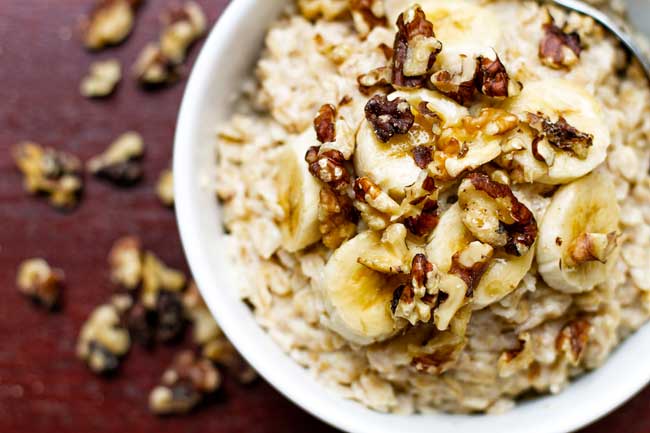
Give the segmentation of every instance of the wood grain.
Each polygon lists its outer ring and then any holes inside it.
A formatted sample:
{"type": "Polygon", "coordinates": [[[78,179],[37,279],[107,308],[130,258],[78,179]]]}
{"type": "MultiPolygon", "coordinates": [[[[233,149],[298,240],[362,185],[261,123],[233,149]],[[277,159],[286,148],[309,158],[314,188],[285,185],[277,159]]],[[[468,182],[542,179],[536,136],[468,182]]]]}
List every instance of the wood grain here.
{"type": "MultiPolygon", "coordinates": [[[[106,254],[115,238],[125,234],[139,234],[147,248],[153,250],[169,264],[186,270],[173,214],[158,203],[153,190],[158,173],[170,163],[175,121],[184,83],[153,93],[144,92],[127,76],[114,96],[104,101],[89,101],[79,96],[78,83],[92,60],[115,57],[121,60],[127,73],[142,46],[155,38],[159,30],[158,16],[173,0],[149,0],[139,13],[134,33],[124,45],[95,55],[82,50],[77,29],[78,18],[89,8],[91,0],[0,0],[0,291],[0,432],[185,432],[324,432],[333,430],[299,409],[262,381],[247,389],[227,379],[224,392],[190,416],[160,419],[149,414],[146,407],[147,394],[179,347],[159,347],[150,353],[135,347],[114,379],[94,377],[74,355],[74,345],[79,328],[91,310],[110,296],[112,289],[107,279],[106,254]],[[146,140],[145,181],[131,190],[121,190],[87,177],[85,196],[78,210],[66,215],[52,209],[43,201],[23,194],[21,179],[8,155],[11,144],[27,139],[70,151],[85,159],[101,151],[116,136],[129,129],[138,130],[146,140]],[[15,271],[20,260],[40,255],[67,272],[64,312],[50,315],[37,309],[19,295],[14,287],[15,271]]],[[[583,432],[625,431],[631,433],[650,432],[650,389],[644,391],[621,409],[583,432]]],[[[200,0],[212,22],[218,17],[228,0],[200,0]]],[[[193,60],[199,47],[191,51],[193,60]]]]}

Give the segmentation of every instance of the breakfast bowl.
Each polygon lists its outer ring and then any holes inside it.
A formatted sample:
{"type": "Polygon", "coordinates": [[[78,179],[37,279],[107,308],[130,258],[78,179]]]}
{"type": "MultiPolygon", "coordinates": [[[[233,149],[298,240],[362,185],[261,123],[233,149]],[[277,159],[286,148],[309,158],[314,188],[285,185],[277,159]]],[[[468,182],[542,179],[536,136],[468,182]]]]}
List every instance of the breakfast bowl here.
{"type": "MultiPolygon", "coordinates": [[[[357,432],[444,432],[505,431],[544,433],[572,431],[604,415],[627,400],[650,380],[650,366],[644,361],[650,354],[650,331],[646,325],[625,338],[598,368],[573,378],[568,385],[556,393],[519,399],[515,405],[504,412],[493,406],[490,414],[473,414],[465,407],[462,414],[422,409],[415,413],[402,413],[398,410],[382,413],[343,396],[338,390],[325,386],[297,362],[260,323],[248,303],[242,301],[242,279],[258,271],[232,265],[233,247],[224,228],[224,209],[216,197],[215,174],[218,170],[215,149],[219,126],[228,121],[236,109],[242,89],[249,88],[255,65],[262,52],[265,35],[289,2],[275,1],[234,0],[228,7],[206,41],[192,72],[179,114],[174,151],[174,174],[176,210],[183,246],[194,278],[211,311],[228,337],[247,360],[269,383],[295,403],[322,420],[344,431],[357,432]]],[[[366,341],[358,339],[352,343],[363,345],[366,341]]]]}

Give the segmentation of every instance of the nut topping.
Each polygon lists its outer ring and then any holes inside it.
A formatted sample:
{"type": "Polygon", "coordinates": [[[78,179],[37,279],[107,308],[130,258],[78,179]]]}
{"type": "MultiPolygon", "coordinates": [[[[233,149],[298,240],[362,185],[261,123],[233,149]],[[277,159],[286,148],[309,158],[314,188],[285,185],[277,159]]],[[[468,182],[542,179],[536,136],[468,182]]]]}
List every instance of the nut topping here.
{"type": "Polygon", "coordinates": [[[396,134],[406,134],[412,128],[415,119],[408,101],[402,98],[397,98],[390,102],[387,97],[383,95],[374,95],[368,102],[365,108],[365,117],[372,125],[375,133],[379,140],[386,143],[396,134]]]}
{"type": "Polygon", "coordinates": [[[322,241],[325,246],[332,249],[338,248],[344,241],[352,237],[356,232],[358,218],[358,214],[352,203],[352,200],[346,195],[337,194],[329,186],[324,186],[320,192],[320,197],[318,218],[320,223],[319,228],[322,235],[322,241]]]}
{"type": "Polygon", "coordinates": [[[416,254],[411,262],[410,283],[399,286],[394,292],[391,304],[391,311],[395,317],[400,317],[406,319],[413,325],[419,322],[429,322],[433,308],[437,305],[438,285],[440,277],[434,265],[428,261],[424,254],[416,254]]]}
{"type": "Polygon", "coordinates": [[[563,29],[557,26],[552,16],[549,15],[549,21],[543,25],[544,35],[539,45],[539,52],[538,54],[542,64],[555,69],[565,68],[569,68],[578,63],[582,49],[580,35],[576,32],[566,33],[563,29]]]}
{"type": "Polygon", "coordinates": [[[427,80],[427,75],[431,73],[438,54],[442,49],[442,43],[435,38],[433,24],[427,20],[424,12],[418,5],[414,5],[399,16],[397,22],[398,30],[396,34],[393,49],[392,84],[397,87],[406,88],[416,88],[423,87],[427,80]]]}
{"type": "Polygon", "coordinates": [[[90,98],[96,98],[108,96],[112,93],[119,82],[121,78],[121,66],[118,60],[113,59],[95,62],[90,65],[89,73],[82,81],[80,85],[80,93],[84,96],[90,98]]]}
{"type": "Polygon", "coordinates": [[[568,249],[568,255],[563,262],[564,266],[575,267],[587,262],[598,261],[605,264],[617,247],[619,236],[615,231],[607,234],[595,233],[583,233],[573,240],[568,249]]]}
{"type": "Polygon", "coordinates": [[[128,236],[119,239],[114,243],[109,254],[108,258],[110,269],[110,274],[112,282],[130,290],[136,289],[139,285],[142,279],[142,253],[140,241],[137,237],[128,236]]]}
{"type": "Polygon", "coordinates": [[[482,56],[478,57],[477,61],[478,69],[476,77],[478,90],[483,94],[489,97],[498,98],[505,98],[517,95],[521,89],[521,84],[513,82],[509,77],[505,67],[497,55],[495,61],[482,56]]]}
{"type": "Polygon", "coordinates": [[[22,293],[30,298],[36,303],[50,310],[55,309],[59,304],[64,276],[63,271],[55,268],[51,268],[47,262],[43,259],[37,258],[22,261],[18,270],[16,281],[17,287],[22,293]]]}
{"type": "Polygon", "coordinates": [[[115,45],[121,43],[130,33],[133,27],[135,15],[135,11],[140,4],[140,0],[97,0],[90,14],[85,20],[83,24],[83,37],[85,46],[89,49],[97,50],[109,45],[115,45]]]}
{"type": "Polygon", "coordinates": [[[392,88],[391,81],[391,71],[389,67],[383,66],[384,67],[379,67],[357,77],[357,82],[361,93],[368,95],[380,89],[390,90],[392,88]]]}
{"type": "Polygon", "coordinates": [[[373,28],[386,25],[386,18],[383,0],[349,0],[349,6],[355,27],[360,36],[363,37],[367,36],[373,28]]]}
{"type": "Polygon", "coordinates": [[[578,365],[586,348],[592,328],[592,327],[588,320],[579,318],[569,322],[562,328],[555,341],[557,350],[565,353],[570,363],[575,366],[578,365]]]}
{"type": "Polygon", "coordinates": [[[158,198],[163,205],[169,207],[173,207],[174,203],[173,172],[169,169],[164,169],[160,174],[156,186],[156,193],[158,198]]]}
{"type": "Polygon", "coordinates": [[[477,74],[480,69],[476,58],[465,55],[460,55],[457,62],[451,70],[439,70],[431,76],[431,83],[438,91],[454,100],[460,104],[464,105],[472,101],[477,89],[477,74]]]}
{"type": "Polygon", "coordinates": [[[346,191],[350,184],[350,176],[345,166],[345,160],[343,155],[340,151],[332,149],[320,151],[318,147],[311,147],[306,154],[305,159],[309,166],[309,170],[312,175],[329,186],[340,194],[346,191]]]}
{"type": "Polygon", "coordinates": [[[527,113],[527,119],[530,126],[543,135],[541,139],[546,139],[548,143],[558,149],[572,153],[577,157],[581,159],[587,158],[589,151],[593,144],[593,135],[581,132],[569,124],[563,116],[559,116],[558,121],[553,122],[542,113],[538,112],[537,114],[527,113]]]}
{"type": "Polygon", "coordinates": [[[126,187],[131,186],[138,182],[143,176],[143,171],[140,160],[144,153],[144,143],[142,137],[137,132],[128,132],[123,134],[114,141],[105,152],[90,159],[87,164],[88,171],[100,178],[108,180],[116,185],[126,187]]]}
{"type": "Polygon", "coordinates": [[[473,297],[473,292],[487,268],[493,255],[493,248],[489,245],[479,241],[475,241],[470,243],[467,247],[453,255],[451,266],[449,273],[459,276],[467,286],[466,297],[473,297]]]}
{"type": "Polygon", "coordinates": [[[334,142],[336,139],[336,131],[335,126],[337,112],[336,107],[330,104],[324,104],[319,110],[318,114],[314,120],[314,126],[318,140],[322,143],[334,142]]]}

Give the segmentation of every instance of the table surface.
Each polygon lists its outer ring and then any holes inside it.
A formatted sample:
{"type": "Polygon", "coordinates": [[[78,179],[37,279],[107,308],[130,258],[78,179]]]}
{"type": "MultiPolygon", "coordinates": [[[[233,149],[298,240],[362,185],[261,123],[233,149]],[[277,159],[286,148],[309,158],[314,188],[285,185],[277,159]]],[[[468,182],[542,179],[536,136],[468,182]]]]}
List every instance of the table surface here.
{"type": "MultiPolygon", "coordinates": [[[[127,73],[142,46],[158,35],[160,12],[175,0],[148,1],[139,13],[134,33],[124,45],[93,55],[81,49],[77,20],[88,8],[91,0],[0,0],[0,271],[0,431],[5,433],[22,432],[230,432],[324,432],[333,430],[296,407],[263,381],[245,388],[227,379],[222,394],[189,416],[160,419],[147,412],[147,395],[179,347],[159,347],[150,352],[135,346],[116,376],[109,379],[93,376],[73,354],[78,329],[94,307],[107,300],[112,291],[107,274],[106,254],[115,238],[127,234],[138,234],[145,245],[171,265],[187,270],[179,240],[173,212],[160,206],[153,190],[159,172],[170,164],[176,115],[184,87],[183,82],[162,91],[142,92],[127,73]],[[19,173],[15,170],[8,150],[13,143],[28,139],[69,151],[85,159],[100,152],[116,135],[132,129],[140,132],[146,140],[145,180],[135,188],[123,191],[87,177],[85,195],[78,210],[66,215],[53,210],[44,201],[24,194],[19,173]],[[65,304],[62,313],[48,314],[34,307],[15,290],[15,270],[22,259],[41,256],[66,272],[65,304]],[[115,57],[123,63],[126,75],[115,95],[104,101],[89,101],[79,95],[78,84],[91,61],[115,57]]],[[[583,431],[588,432],[625,431],[629,433],[650,431],[650,387],[614,413],[583,431]]],[[[200,0],[212,22],[217,19],[228,0],[200,0]]],[[[198,46],[192,52],[191,61],[198,51],[198,46]]]]}

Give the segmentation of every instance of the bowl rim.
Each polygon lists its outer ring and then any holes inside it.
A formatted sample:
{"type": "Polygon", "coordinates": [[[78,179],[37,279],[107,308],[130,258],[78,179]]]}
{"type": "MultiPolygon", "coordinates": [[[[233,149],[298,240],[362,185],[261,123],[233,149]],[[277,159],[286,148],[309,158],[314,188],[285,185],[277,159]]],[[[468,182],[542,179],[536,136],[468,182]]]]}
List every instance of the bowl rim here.
{"type": "MultiPolygon", "coordinates": [[[[362,420],[358,420],[343,411],[331,411],[335,408],[314,393],[305,392],[296,381],[284,377],[260,355],[255,342],[241,340],[233,320],[235,316],[223,303],[215,302],[200,288],[213,286],[212,279],[205,269],[204,259],[201,255],[199,245],[205,241],[197,227],[192,223],[195,218],[197,204],[192,202],[192,194],[187,194],[199,181],[196,174],[192,169],[193,139],[192,131],[193,119],[199,116],[202,107],[195,101],[200,101],[206,83],[213,77],[211,66],[216,58],[223,56],[229,44],[229,36],[260,0],[231,0],[212,29],[201,50],[189,77],[177,119],[174,143],[173,168],[174,176],[175,212],[182,245],[190,268],[212,314],[219,319],[219,323],[224,332],[248,362],[278,391],[298,406],[331,426],[353,432],[369,432],[362,420]]],[[[571,417],[565,416],[555,425],[529,431],[537,433],[558,433],[576,430],[604,416],[621,405],[644,387],[650,379],[650,367],[640,371],[642,377],[636,376],[634,381],[628,380],[613,384],[607,393],[607,398],[602,397],[594,401],[590,411],[574,412],[571,417]]],[[[629,350],[629,336],[617,346],[614,351],[629,350]]],[[[650,340],[650,328],[645,326],[646,333],[650,340]]],[[[557,397],[547,395],[536,400],[557,397]]],[[[401,415],[378,415],[393,418],[401,415]]],[[[454,417],[468,417],[465,415],[448,415],[454,417]]],[[[606,365],[615,353],[610,353],[606,365]]],[[[575,385],[573,379],[568,387],[575,385]]],[[[635,334],[642,332],[643,326],[635,334]]],[[[346,397],[338,396],[342,401],[346,397]]],[[[218,206],[215,198],[214,206],[218,206]]]]}

